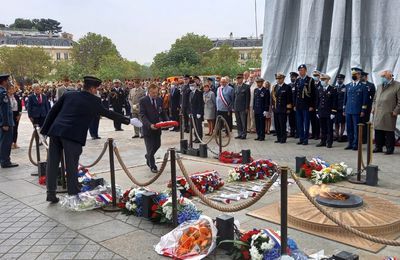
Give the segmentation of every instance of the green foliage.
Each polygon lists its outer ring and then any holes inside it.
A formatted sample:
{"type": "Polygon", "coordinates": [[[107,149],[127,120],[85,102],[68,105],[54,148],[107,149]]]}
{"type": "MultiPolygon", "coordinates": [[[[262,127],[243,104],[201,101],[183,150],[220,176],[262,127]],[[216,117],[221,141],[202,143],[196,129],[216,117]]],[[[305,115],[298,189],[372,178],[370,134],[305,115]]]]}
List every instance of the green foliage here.
{"type": "Polygon", "coordinates": [[[4,71],[12,74],[18,79],[26,78],[31,79],[42,79],[48,76],[52,68],[51,57],[41,48],[36,47],[32,48],[20,46],[13,48],[6,47],[0,48],[0,71],[4,71]]]}
{"type": "Polygon", "coordinates": [[[37,19],[32,19],[34,20],[20,18],[16,18],[13,24],[12,24],[8,27],[15,29],[35,29],[42,32],[53,33],[58,33],[62,31],[62,27],[60,26],[60,22],[57,21],[53,19],[43,19],[45,18],[37,19]]]}
{"type": "Polygon", "coordinates": [[[31,20],[27,19],[20,18],[16,18],[14,22],[14,23],[9,26],[10,28],[21,29],[32,29],[34,28],[34,24],[31,20]]]}
{"type": "Polygon", "coordinates": [[[172,44],[171,49],[171,50],[178,49],[183,49],[188,48],[192,49],[200,55],[208,51],[213,47],[213,43],[212,42],[207,36],[203,35],[197,35],[193,33],[187,33],[187,34],[180,38],[176,40],[174,44],[172,44]]]}

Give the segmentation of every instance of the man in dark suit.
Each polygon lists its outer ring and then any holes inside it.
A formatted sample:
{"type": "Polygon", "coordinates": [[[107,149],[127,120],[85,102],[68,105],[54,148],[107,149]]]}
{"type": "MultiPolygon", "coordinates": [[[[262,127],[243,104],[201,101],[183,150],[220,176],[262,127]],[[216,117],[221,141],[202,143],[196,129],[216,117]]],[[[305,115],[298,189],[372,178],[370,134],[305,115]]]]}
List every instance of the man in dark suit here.
{"type": "Polygon", "coordinates": [[[284,83],[285,75],[282,73],[276,73],[275,76],[277,83],[274,87],[272,91],[272,107],[274,114],[274,119],[275,127],[277,134],[277,139],[274,143],[286,143],[287,135],[286,128],[287,130],[287,115],[289,114],[292,107],[292,91],[290,86],[284,83]]]}
{"type": "MultiPolygon", "coordinates": [[[[114,79],[113,82],[114,86],[110,93],[109,98],[110,103],[113,108],[113,111],[122,115],[123,115],[122,109],[125,104],[126,100],[126,93],[124,89],[123,89],[121,85],[121,81],[118,79],[114,79]]],[[[114,121],[114,125],[115,131],[124,131],[121,127],[121,123],[116,121],[114,121]]]]}
{"type": "Polygon", "coordinates": [[[265,118],[267,115],[268,110],[269,112],[270,100],[270,91],[264,87],[263,88],[264,79],[259,77],[256,81],[257,85],[257,87],[254,91],[253,109],[254,111],[256,127],[257,136],[256,141],[264,141],[265,139],[265,118]]]}
{"type": "MultiPolygon", "coordinates": [[[[204,138],[203,137],[203,126],[202,126],[204,118],[204,105],[203,92],[199,89],[199,85],[198,84],[193,82],[190,86],[191,93],[190,94],[190,113],[194,120],[194,127],[195,127],[200,139],[204,138]]],[[[196,137],[193,143],[200,143],[200,140],[196,137]]]]}
{"type": "Polygon", "coordinates": [[[28,116],[33,125],[39,125],[39,127],[42,127],[46,117],[50,109],[50,106],[46,96],[41,93],[41,89],[39,84],[35,83],[32,87],[34,92],[28,98],[28,116]]]}
{"type": "Polygon", "coordinates": [[[233,106],[235,113],[237,127],[238,135],[234,139],[246,139],[247,133],[247,115],[249,110],[250,102],[250,86],[249,86],[243,82],[243,74],[238,74],[236,78],[237,79],[237,83],[234,89],[235,93],[234,102],[234,106],[233,106]]]}
{"type": "Polygon", "coordinates": [[[153,173],[157,173],[158,171],[155,161],[154,155],[161,146],[161,129],[156,128],[155,125],[156,123],[160,122],[162,111],[162,100],[158,96],[158,88],[156,84],[151,84],[148,88],[148,95],[140,99],[139,104],[140,118],[143,123],[143,132],[144,140],[146,148],[146,162],[150,169],[153,173]]]}
{"type": "Polygon", "coordinates": [[[54,203],[58,202],[56,195],[57,179],[59,172],[58,167],[64,150],[66,170],[67,174],[67,186],[69,195],[77,195],[80,191],[76,174],[82,147],[86,144],[87,132],[90,124],[93,117],[100,115],[125,124],[133,123],[134,119],[130,120],[122,115],[108,110],[104,108],[99,97],[95,96],[97,87],[101,84],[100,80],[94,77],[86,76],[84,79],[83,91],[65,93],[50,111],[41,130],[41,134],[50,137],[46,176],[47,184],[47,201],[54,203]]]}
{"type": "Polygon", "coordinates": [[[181,95],[181,112],[184,118],[184,130],[187,134],[189,131],[189,116],[188,118],[189,112],[189,105],[190,93],[190,89],[189,85],[190,77],[189,75],[185,75],[183,78],[183,84],[181,87],[180,93],[181,95]]]}
{"type": "MultiPolygon", "coordinates": [[[[173,82],[171,85],[170,92],[170,107],[171,119],[175,121],[179,121],[180,102],[180,98],[181,94],[180,95],[180,90],[177,85],[177,82],[173,82]]],[[[171,131],[179,131],[179,127],[173,127],[175,128],[171,131]]]]}
{"type": "Polygon", "coordinates": [[[366,123],[370,121],[370,118],[372,107],[373,102],[376,91],[376,87],[375,86],[372,82],[368,81],[368,77],[369,73],[362,71],[361,74],[361,83],[366,85],[366,86],[368,93],[367,103],[367,107],[365,115],[360,122],[364,124],[363,131],[363,144],[367,144],[367,125],[366,123]]]}

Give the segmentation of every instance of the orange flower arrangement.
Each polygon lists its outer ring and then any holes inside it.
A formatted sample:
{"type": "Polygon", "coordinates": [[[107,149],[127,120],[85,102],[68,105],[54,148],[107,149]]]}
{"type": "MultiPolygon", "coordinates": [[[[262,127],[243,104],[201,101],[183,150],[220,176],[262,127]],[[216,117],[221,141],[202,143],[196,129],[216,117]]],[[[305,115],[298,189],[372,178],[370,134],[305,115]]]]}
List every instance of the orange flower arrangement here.
{"type": "Polygon", "coordinates": [[[198,224],[191,226],[186,230],[185,230],[180,238],[175,252],[176,257],[183,258],[194,255],[197,255],[208,249],[208,248],[212,242],[212,232],[207,221],[200,221],[198,224]]]}

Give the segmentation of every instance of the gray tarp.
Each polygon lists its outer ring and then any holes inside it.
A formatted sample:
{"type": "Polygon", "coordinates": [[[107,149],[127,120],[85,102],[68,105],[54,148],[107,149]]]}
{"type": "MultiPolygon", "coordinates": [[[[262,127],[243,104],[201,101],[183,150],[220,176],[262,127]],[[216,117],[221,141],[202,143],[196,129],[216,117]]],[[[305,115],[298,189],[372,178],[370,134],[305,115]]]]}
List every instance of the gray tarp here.
{"type": "Polygon", "coordinates": [[[274,81],[274,73],[279,72],[287,73],[297,70],[298,65],[303,63],[307,64],[309,72],[315,69],[325,72],[334,77],[339,73],[346,74],[346,82],[349,81],[350,67],[357,66],[363,68],[366,72],[370,72],[370,80],[377,81],[378,73],[385,68],[393,71],[396,79],[400,79],[400,0],[265,0],[265,10],[262,64],[262,74],[265,79],[274,81]]]}

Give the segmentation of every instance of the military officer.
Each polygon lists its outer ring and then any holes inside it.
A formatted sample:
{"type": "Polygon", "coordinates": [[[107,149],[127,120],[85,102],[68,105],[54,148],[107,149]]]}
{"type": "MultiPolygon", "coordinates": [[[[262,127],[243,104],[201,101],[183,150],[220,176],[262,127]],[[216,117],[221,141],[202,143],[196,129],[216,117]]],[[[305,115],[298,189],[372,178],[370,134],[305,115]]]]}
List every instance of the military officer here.
{"type": "MultiPolygon", "coordinates": [[[[140,82],[135,82],[134,81],[133,86],[130,90],[128,98],[128,100],[130,104],[132,117],[139,117],[139,103],[140,99],[146,95],[146,91],[145,90],[139,83],[140,82]]],[[[136,138],[141,137],[142,133],[141,134],[141,129],[137,127],[134,127],[134,134],[131,138],[136,138]]]]}
{"type": "MultiPolygon", "coordinates": [[[[288,115],[289,119],[290,132],[289,137],[298,138],[296,132],[296,121],[295,112],[292,107],[290,110],[289,117],[288,115]]],[[[291,82],[289,84],[291,88],[291,92],[294,93],[296,84],[295,85],[296,80],[298,77],[299,76],[298,73],[294,72],[290,72],[290,80],[291,82]]]]}
{"type": "Polygon", "coordinates": [[[321,137],[321,142],[315,146],[319,147],[325,146],[328,148],[332,148],[333,138],[333,121],[337,112],[337,96],[336,87],[329,85],[330,76],[326,74],[321,74],[320,77],[321,81],[317,90],[316,101],[316,107],[317,117],[319,118],[321,137]]]}
{"type": "Polygon", "coordinates": [[[275,127],[277,134],[277,139],[274,143],[286,143],[287,135],[286,129],[287,127],[287,115],[289,114],[292,107],[292,91],[290,86],[284,83],[285,75],[282,73],[276,73],[275,76],[277,82],[274,86],[272,92],[272,109],[274,113],[274,121],[275,127]]]}
{"type": "Polygon", "coordinates": [[[244,83],[243,74],[238,74],[236,78],[237,79],[237,83],[234,89],[235,93],[234,104],[233,106],[235,113],[238,135],[234,139],[246,139],[247,133],[247,116],[249,108],[250,98],[250,86],[244,83]]]}
{"type": "Polygon", "coordinates": [[[338,74],[336,78],[337,79],[336,83],[337,101],[337,111],[335,119],[335,129],[336,137],[338,142],[342,142],[344,141],[343,136],[345,129],[345,116],[343,113],[344,99],[346,92],[346,86],[344,83],[345,75],[341,74],[338,74]]]}
{"type": "Polygon", "coordinates": [[[8,168],[17,167],[19,164],[11,163],[10,158],[11,148],[13,140],[13,128],[14,124],[13,117],[13,113],[11,107],[9,96],[8,97],[7,92],[9,85],[9,81],[8,83],[9,75],[7,74],[0,74],[0,163],[2,168],[8,168]]]}
{"type": "Polygon", "coordinates": [[[368,81],[368,77],[369,73],[362,71],[361,74],[361,83],[366,85],[367,91],[368,91],[367,108],[366,113],[362,121],[363,124],[364,122],[363,135],[363,144],[366,144],[367,142],[367,130],[366,123],[370,121],[370,117],[372,108],[372,105],[376,91],[376,89],[375,85],[371,82],[368,81]]]}
{"type": "Polygon", "coordinates": [[[294,108],[296,112],[296,116],[297,130],[300,141],[299,139],[298,145],[308,145],[309,132],[310,122],[310,112],[314,111],[315,107],[315,97],[316,93],[315,84],[313,79],[307,75],[307,68],[305,64],[303,64],[298,67],[299,76],[296,82],[295,92],[293,94],[294,102],[294,108]]]}
{"type": "MultiPolygon", "coordinates": [[[[113,111],[122,115],[123,115],[122,109],[125,104],[126,96],[125,90],[122,88],[121,81],[118,79],[114,79],[113,82],[113,88],[110,93],[109,98],[110,103],[113,108],[113,111]]],[[[121,123],[117,121],[114,121],[114,125],[115,131],[124,131],[121,127],[121,123]]]]}
{"type": "Polygon", "coordinates": [[[360,118],[364,117],[367,111],[368,93],[366,85],[360,82],[362,69],[358,68],[352,68],[352,82],[346,85],[346,91],[343,110],[346,117],[346,123],[348,138],[348,144],[345,150],[358,150],[358,125],[360,122],[360,118]]]}
{"type": "Polygon", "coordinates": [[[254,140],[260,141],[264,141],[265,139],[265,118],[267,115],[268,110],[269,112],[270,100],[270,91],[263,87],[264,79],[258,77],[256,81],[257,87],[254,91],[254,94],[253,107],[255,119],[256,127],[257,138],[254,140]]]}
{"type": "Polygon", "coordinates": [[[190,94],[191,92],[189,84],[190,80],[190,76],[188,75],[184,75],[183,80],[183,84],[181,87],[180,93],[181,95],[181,105],[180,103],[181,108],[181,112],[183,116],[184,120],[184,131],[187,133],[189,133],[189,113],[190,107],[189,103],[190,99],[190,94]]]}
{"type": "MultiPolygon", "coordinates": [[[[317,118],[317,114],[315,109],[314,111],[310,111],[311,132],[311,139],[313,139],[318,140],[320,136],[320,132],[319,119],[317,118]]],[[[316,92],[321,85],[320,82],[320,78],[321,72],[317,70],[314,70],[312,74],[312,78],[314,79],[314,81],[315,86],[316,92]]]]}

